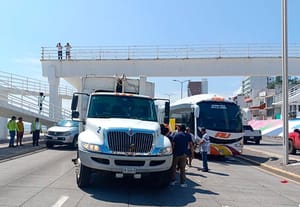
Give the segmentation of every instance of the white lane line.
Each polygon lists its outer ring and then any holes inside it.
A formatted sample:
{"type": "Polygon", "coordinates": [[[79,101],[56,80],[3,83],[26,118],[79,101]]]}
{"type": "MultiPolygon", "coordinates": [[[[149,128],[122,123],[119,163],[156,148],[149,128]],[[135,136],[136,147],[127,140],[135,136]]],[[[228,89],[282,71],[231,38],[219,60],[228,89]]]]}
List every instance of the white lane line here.
{"type": "Polygon", "coordinates": [[[60,207],[70,198],[67,196],[61,196],[57,202],[53,205],[51,206],[54,207],[60,207]]]}

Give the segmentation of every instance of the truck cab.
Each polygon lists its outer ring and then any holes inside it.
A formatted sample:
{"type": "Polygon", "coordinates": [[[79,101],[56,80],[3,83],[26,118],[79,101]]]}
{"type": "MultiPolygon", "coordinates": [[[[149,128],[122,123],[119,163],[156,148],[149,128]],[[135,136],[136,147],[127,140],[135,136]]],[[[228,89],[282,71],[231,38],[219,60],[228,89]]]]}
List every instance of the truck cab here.
{"type": "MultiPolygon", "coordinates": [[[[90,174],[93,172],[114,174],[116,178],[122,178],[125,176],[132,176],[137,179],[150,175],[155,176],[156,182],[160,185],[165,185],[169,183],[172,161],[173,157],[171,144],[168,138],[160,133],[160,125],[158,121],[155,103],[155,99],[147,96],[136,94],[113,92],[103,92],[96,91],[92,93],[74,93],[72,103],[72,118],[82,123],[81,131],[78,137],[78,156],[76,160],[77,172],[77,183],[79,187],[89,186],[90,174]],[[89,97],[79,100],[80,96],[89,97]],[[78,111],[78,107],[85,110],[78,111]],[[84,100],[87,100],[86,104],[84,100]]],[[[168,115],[168,102],[166,102],[166,112],[168,115]]]]}

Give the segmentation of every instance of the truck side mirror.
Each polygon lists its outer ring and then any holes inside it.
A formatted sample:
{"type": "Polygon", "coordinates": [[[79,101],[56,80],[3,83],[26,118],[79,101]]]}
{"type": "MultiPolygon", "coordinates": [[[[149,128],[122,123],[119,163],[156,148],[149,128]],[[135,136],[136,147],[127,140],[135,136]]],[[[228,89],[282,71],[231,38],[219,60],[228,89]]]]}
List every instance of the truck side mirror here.
{"type": "Polygon", "coordinates": [[[166,102],[165,103],[165,111],[164,122],[165,124],[169,124],[170,112],[170,102],[168,101],[166,102]]]}
{"type": "Polygon", "coordinates": [[[72,118],[76,119],[79,118],[79,112],[77,111],[72,111],[72,118]]]}
{"type": "Polygon", "coordinates": [[[78,95],[74,94],[73,94],[71,106],[71,110],[74,111],[76,111],[78,103],[78,95]]]}

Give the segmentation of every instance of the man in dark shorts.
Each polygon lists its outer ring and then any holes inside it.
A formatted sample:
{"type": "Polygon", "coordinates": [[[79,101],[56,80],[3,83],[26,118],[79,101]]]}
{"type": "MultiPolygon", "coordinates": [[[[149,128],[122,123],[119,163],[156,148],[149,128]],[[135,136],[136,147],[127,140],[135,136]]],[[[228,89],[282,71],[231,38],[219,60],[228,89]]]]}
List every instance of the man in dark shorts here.
{"type": "Polygon", "coordinates": [[[181,187],[187,187],[187,184],[185,183],[186,177],[185,173],[186,161],[186,155],[188,148],[188,144],[190,147],[193,154],[193,144],[191,136],[187,135],[185,132],[186,128],[185,125],[181,125],[178,129],[179,130],[176,134],[173,139],[172,146],[173,144],[173,155],[172,174],[172,180],[171,185],[175,185],[176,183],[176,167],[178,164],[180,171],[180,183],[181,187]]]}

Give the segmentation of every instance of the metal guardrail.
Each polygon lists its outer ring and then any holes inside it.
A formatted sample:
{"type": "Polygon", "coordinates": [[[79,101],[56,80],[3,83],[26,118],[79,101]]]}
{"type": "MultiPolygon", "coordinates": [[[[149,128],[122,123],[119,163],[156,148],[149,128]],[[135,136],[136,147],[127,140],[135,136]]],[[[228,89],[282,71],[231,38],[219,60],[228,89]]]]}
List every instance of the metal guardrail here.
{"type": "MultiPolygon", "coordinates": [[[[190,45],[168,46],[108,46],[82,47],[78,46],[71,49],[71,56],[70,60],[94,60],[117,59],[155,59],[188,58],[211,58],[234,57],[282,57],[282,48],[281,44],[258,44],[254,43],[252,44],[212,44],[190,45]]],[[[41,60],[58,60],[58,53],[56,47],[41,47],[41,60]]],[[[296,43],[288,45],[289,57],[300,57],[300,44],[296,43]]],[[[66,60],[65,52],[64,50],[63,60],[66,60]]]]}

